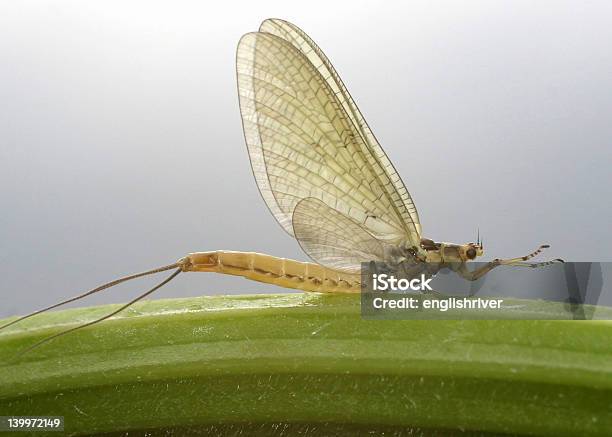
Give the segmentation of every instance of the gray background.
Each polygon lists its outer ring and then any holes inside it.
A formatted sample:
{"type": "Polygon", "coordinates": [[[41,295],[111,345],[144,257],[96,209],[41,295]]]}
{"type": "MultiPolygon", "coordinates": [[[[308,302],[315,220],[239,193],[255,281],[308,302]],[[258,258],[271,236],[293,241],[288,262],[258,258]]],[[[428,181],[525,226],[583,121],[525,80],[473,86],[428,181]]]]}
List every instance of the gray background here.
{"type": "MultiPolygon", "coordinates": [[[[511,1],[433,2],[219,2],[3,1],[0,10],[0,316],[30,311],[118,276],[170,263],[191,251],[222,249],[257,251],[305,260],[297,244],[277,225],[258,194],[251,172],[242,136],[234,73],[235,46],[241,34],[256,30],[261,20],[271,16],[292,20],[314,38],[330,57],[416,200],[427,238],[458,242],[474,241],[478,225],[486,241],[486,259],[522,255],[544,242],[552,245],[545,258],[561,256],[570,260],[611,260],[610,206],[612,115],[612,10],[610,2],[511,1]]],[[[158,293],[156,297],[283,290],[237,278],[187,273],[158,293]]],[[[131,283],[87,300],[84,304],[125,301],[159,278],[131,283]]]]}

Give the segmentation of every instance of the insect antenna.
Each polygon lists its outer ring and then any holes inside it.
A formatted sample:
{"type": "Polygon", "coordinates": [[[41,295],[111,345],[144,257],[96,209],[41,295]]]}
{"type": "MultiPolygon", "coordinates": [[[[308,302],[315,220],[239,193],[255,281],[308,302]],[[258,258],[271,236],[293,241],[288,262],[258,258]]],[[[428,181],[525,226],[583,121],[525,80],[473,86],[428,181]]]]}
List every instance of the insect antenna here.
{"type": "Polygon", "coordinates": [[[73,297],[23,316],[0,326],[0,330],[36,315],[83,298],[106,289],[127,281],[141,277],[169,270],[175,268],[180,267],[180,262],[177,263],[161,267],[151,270],[134,274],[120,278],[99,286],[82,294],[73,297]]]}
{"type": "MultiPolygon", "coordinates": [[[[180,267],[167,278],[152,288],[123,305],[119,308],[104,316],[92,321],[87,322],[75,327],[67,329],[47,337],[20,351],[12,359],[16,359],[48,342],[56,338],[103,321],[117,314],[142,299],[149,295],[169,282],[177,276],[182,270],[180,267]]],[[[168,269],[177,266],[173,265],[172,267],[168,265],[168,269]]]]}

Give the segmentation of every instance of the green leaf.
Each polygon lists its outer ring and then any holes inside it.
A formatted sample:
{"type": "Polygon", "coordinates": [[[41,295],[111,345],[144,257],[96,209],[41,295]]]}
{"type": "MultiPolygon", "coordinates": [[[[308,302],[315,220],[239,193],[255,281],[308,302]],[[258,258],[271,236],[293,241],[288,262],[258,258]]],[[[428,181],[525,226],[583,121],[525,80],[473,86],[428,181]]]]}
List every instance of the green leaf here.
{"type": "MultiPolygon", "coordinates": [[[[460,432],[556,435],[610,435],[612,424],[612,324],[607,321],[468,320],[362,320],[358,295],[282,294],[191,298],[142,302],[117,317],[56,339],[12,361],[18,351],[49,335],[106,314],[119,306],[112,305],[55,312],[33,317],[0,333],[0,415],[64,415],[66,433],[73,435],[143,433],[146,429],[155,435],[172,430],[176,435],[228,434],[233,435],[351,435],[406,430],[455,434],[460,432]]],[[[519,306],[511,310],[514,318],[534,310],[519,306]]],[[[553,303],[547,311],[560,311],[553,303]]]]}

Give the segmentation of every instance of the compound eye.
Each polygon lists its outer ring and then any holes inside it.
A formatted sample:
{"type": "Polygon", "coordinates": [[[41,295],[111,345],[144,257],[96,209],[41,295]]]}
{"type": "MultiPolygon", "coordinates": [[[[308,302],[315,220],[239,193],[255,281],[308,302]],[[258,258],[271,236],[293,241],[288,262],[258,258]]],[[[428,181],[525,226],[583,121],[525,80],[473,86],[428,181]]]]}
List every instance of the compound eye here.
{"type": "Polygon", "coordinates": [[[476,256],[476,250],[473,248],[471,248],[466,251],[466,255],[469,260],[474,259],[476,256]]]}

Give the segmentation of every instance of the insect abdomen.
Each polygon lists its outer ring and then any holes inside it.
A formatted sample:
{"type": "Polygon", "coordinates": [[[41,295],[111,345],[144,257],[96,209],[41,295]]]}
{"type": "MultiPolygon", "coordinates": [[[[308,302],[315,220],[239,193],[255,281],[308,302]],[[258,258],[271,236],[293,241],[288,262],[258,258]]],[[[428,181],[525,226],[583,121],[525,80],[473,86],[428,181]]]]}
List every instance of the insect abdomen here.
{"type": "Polygon", "coordinates": [[[252,252],[216,251],[193,253],[181,260],[183,271],[214,272],[239,276],[265,283],[269,283],[283,287],[313,292],[334,292],[355,293],[361,290],[360,274],[351,274],[329,269],[314,263],[303,262],[252,252]]]}

